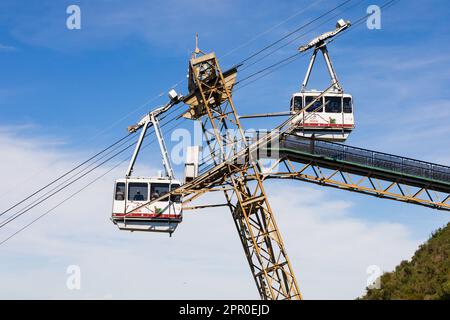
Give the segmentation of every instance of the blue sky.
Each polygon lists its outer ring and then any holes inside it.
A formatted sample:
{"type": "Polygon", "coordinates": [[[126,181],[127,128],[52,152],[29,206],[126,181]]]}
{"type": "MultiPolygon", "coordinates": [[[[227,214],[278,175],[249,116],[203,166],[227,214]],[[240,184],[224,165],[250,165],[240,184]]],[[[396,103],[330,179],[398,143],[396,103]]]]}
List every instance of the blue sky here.
{"type": "MultiPolygon", "coordinates": [[[[21,149],[14,148],[19,155],[30,157],[37,155],[44,158],[32,171],[20,167],[2,169],[17,172],[24,180],[54,161],[69,166],[90,153],[124,135],[127,126],[136,122],[143,113],[166,101],[157,96],[185,78],[188,59],[194,46],[194,33],[199,32],[201,49],[216,52],[224,69],[231,66],[245,57],[343,1],[166,1],[162,2],[138,0],[128,1],[106,0],[74,1],[5,1],[0,2],[0,131],[10,143],[15,142],[21,149]],[[66,7],[71,4],[79,4],[82,14],[82,30],[67,30],[66,25],[66,7]]],[[[354,96],[357,127],[347,144],[450,165],[450,108],[448,88],[450,84],[449,26],[447,20],[450,4],[446,1],[401,1],[382,12],[382,30],[369,30],[362,23],[331,44],[329,49],[343,87],[354,96]]],[[[368,225],[398,224],[408,231],[407,238],[416,244],[425,239],[433,230],[449,221],[448,215],[424,208],[371,198],[355,194],[290,182],[283,185],[275,184],[273,188],[305,188],[311,192],[319,192],[325,201],[344,203],[346,219],[359,219],[368,225]]],[[[291,94],[299,89],[308,61],[304,57],[234,93],[234,100],[240,114],[287,111],[291,94]]],[[[382,5],[385,1],[352,0],[340,10],[336,17],[328,17],[311,26],[305,36],[240,74],[241,78],[296,52],[296,48],[321,33],[332,29],[338,18],[354,20],[364,15],[369,4],[382,5]]],[[[328,79],[320,58],[310,82],[311,87],[326,88],[328,79]]],[[[254,128],[270,128],[275,126],[280,118],[266,120],[249,120],[243,125],[254,128]]],[[[154,171],[159,168],[160,160],[147,152],[140,160],[154,171]]],[[[100,194],[108,194],[114,176],[110,176],[98,189],[100,194]]],[[[57,174],[56,169],[38,178],[44,182],[57,174]]],[[[108,213],[109,205],[98,205],[98,211],[108,213]]],[[[11,250],[9,259],[18,258],[17,251],[11,250]]],[[[186,82],[177,87],[186,94],[186,82]]],[[[40,222],[44,231],[48,219],[40,222]]],[[[293,247],[297,239],[289,235],[293,247]]],[[[183,127],[192,128],[191,124],[184,122],[183,127]]],[[[394,259],[386,264],[392,267],[394,259]]]]}

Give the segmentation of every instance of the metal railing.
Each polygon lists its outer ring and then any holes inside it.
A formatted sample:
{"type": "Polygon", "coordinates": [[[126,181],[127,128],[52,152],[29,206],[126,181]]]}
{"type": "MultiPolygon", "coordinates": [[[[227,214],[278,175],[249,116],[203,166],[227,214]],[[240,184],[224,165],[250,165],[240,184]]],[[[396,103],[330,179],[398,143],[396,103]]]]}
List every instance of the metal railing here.
{"type": "Polygon", "coordinates": [[[281,142],[280,147],[315,155],[327,157],[336,160],[353,163],[377,169],[383,169],[402,174],[405,174],[445,182],[450,182],[450,167],[432,163],[370,150],[354,147],[332,142],[316,140],[290,135],[285,140],[281,142]]]}

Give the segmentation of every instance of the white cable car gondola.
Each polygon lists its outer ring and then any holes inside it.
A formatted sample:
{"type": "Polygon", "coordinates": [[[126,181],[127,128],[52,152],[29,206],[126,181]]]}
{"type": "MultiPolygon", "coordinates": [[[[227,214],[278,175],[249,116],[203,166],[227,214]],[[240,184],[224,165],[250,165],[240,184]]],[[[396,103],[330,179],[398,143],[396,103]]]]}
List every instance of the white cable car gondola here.
{"type": "Polygon", "coordinates": [[[354,128],[353,98],[351,94],[345,93],[339,83],[326,47],[330,39],[346,29],[351,25],[349,21],[345,21],[341,19],[338,22],[334,31],[328,32],[314,39],[306,45],[299,48],[302,53],[314,47],[314,50],[302,86],[301,91],[293,94],[290,104],[291,113],[297,113],[301,112],[303,117],[295,131],[298,135],[307,137],[333,141],[345,141],[354,128]],[[332,83],[331,87],[326,91],[309,90],[306,88],[319,50],[322,52],[332,83]]]}
{"type": "Polygon", "coordinates": [[[181,182],[165,177],[157,178],[137,177],[135,178],[129,178],[119,179],[115,181],[115,187],[112,220],[121,230],[138,231],[143,231],[166,232],[170,233],[174,232],[179,223],[182,222],[182,217],[181,196],[176,196],[166,197],[156,202],[152,202],[170,191],[179,187],[181,182]]]}
{"type": "Polygon", "coordinates": [[[165,112],[180,101],[178,96],[173,89],[169,94],[171,101],[163,107],[157,109],[151,112],[147,115],[137,124],[128,128],[129,132],[134,132],[142,128],[140,136],[129,164],[125,178],[119,179],[115,181],[112,214],[112,220],[121,230],[159,232],[173,233],[180,222],[182,222],[182,207],[181,196],[177,195],[168,195],[169,192],[181,186],[179,181],[174,179],[174,174],[168,156],[167,149],[160,128],[159,122],[157,116],[165,112]],[[166,176],[164,177],[130,177],[138,154],[147,131],[150,126],[154,128],[159,144],[162,155],[166,176]]]}

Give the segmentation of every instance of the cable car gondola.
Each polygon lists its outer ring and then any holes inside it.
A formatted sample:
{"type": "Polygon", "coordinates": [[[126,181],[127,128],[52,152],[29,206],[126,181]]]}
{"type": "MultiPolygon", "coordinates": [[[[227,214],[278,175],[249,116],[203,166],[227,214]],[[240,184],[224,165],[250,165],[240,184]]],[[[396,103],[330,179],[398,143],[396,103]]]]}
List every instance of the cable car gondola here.
{"type": "Polygon", "coordinates": [[[116,180],[114,186],[114,193],[112,213],[112,221],[120,230],[158,232],[164,232],[172,234],[182,220],[182,200],[180,195],[169,195],[170,192],[176,189],[181,185],[180,181],[174,179],[174,174],[169,160],[166,146],[159,126],[158,115],[165,112],[180,101],[178,96],[174,90],[168,93],[171,101],[163,107],[157,109],[151,112],[147,115],[136,125],[129,127],[129,132],[134,132],[142,128],[140,136],[124,178],[116,180]],[[141,147],[147,131],[150,126],[153,126],[161,150],[166,176],[154,177],[133,177],[131,176],[136,159],[141,147]]]}
{"type": "Polygon", "coordinates": [[[148,177],[129,177],[131,178],[118,179],[115,181],[112,219],[120,230],[164,232],[173,233],[180,222],[182,222],[182,209],[180,196],[163,196],[181,185],[179,181],[171,179],[167,177],[154,178],[148,177]],[[163,198],[155,202],[154,201],[162,197],[163,198]]]}
{"type": "Polygon", "coordinates": [[[303,118],[299,123],[295,131],[297,135],[331,141],[345,141],[354,128],[353,98],[351,94],[345,93],[338,81],[326,46],[330,39],[346,29],[351,25],[349,21],[345,21],[341,19],[338,22],[334,31],[328,32],[314,39],[306,45],[299,48],[300,52],[304,52],[314,47],[314,50],[302,86],[301,91],[292,95],[290,106],[291,113],[301,113],[303,118]],[[308,90],[307,86],[316,57],[319,50],[322,52],[332,83],[329,89],[324,91],[308,90]]]}

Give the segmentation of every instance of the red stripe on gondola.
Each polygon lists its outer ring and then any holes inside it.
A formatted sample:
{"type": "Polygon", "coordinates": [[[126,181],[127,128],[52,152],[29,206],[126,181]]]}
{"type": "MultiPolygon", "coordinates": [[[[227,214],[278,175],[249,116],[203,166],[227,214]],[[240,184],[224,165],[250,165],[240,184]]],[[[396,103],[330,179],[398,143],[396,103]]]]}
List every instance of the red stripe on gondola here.
{"type": "Polygon", "coordinates": [[[169,214],[142,214],[138,213],[130,214],[120,213],[115,213],[111,216],[121,218],[125,217],[128,218],[153,218],[170,219],[181,218],[182,216],[183,215],[169,214]]]}
{"type": "Polygon", "coordinates": [[[306,123],[304,124],[299,126],[308,127],[330,127],[347,128],[352,128],[355,126],[351,124],[332,124],[324,123],[326,124],[320,123],[306,123]]]}

